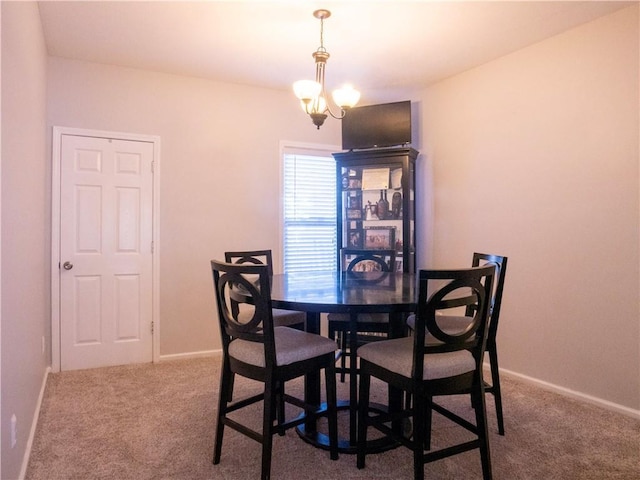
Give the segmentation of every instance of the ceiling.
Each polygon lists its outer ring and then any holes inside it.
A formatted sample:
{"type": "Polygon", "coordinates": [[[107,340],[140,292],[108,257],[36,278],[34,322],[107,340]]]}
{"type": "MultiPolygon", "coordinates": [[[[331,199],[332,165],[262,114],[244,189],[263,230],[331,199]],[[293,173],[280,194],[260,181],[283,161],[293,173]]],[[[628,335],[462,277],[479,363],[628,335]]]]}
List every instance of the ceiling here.
{"type": "Polygon", "coordinates": [[[332,89],[347,81],[363,92],[363,100],[368,92],[402,90],[428,85],[629,5],[636,2],[586,1],[493,1],[347,1],[290,0],[286,1],[167,1],[121,2],[77,1],[70,2],[42,1],[39,5],[47,49],[50,55],[101,63],[141,68],[163,72],[279,89],[289,89],[295,80],[314,77],[313,53],[320,44],[320,23],[311,13],[318,8],[327,8],[333,13],[324,23],[324,45],[331,56],[327,65],[327,88],[332,89]]]}

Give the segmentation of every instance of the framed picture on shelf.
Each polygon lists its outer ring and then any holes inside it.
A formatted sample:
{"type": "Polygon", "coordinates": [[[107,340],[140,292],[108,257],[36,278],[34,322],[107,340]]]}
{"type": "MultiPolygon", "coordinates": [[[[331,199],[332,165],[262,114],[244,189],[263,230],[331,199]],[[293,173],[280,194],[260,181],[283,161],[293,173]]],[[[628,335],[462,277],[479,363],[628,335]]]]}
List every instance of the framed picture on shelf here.
{"type": "Polygon", "coordinates": [[[368,168],[363,170],[362,175],[362,188],[366,190],[385,190],[389,188],[390,168],[368,168]]]}
{"type": "Polygon", "coordinates": [[[362,210],[358,208],[350,208],[346,210],[347,215],[347,219],[352,220],[357,220],[362,219],[362,210]]]}
{"type": "Polygon", "coordinates": [[[349,178],[348,184],[348,188],[353,189],[361,189],[362,186],[362,182],[360,178],[349,178]]]}
{"type": "Polygon", "coordinates": [[[348,233],[348,248],[362,248],[363,242],[362,244],[363,237],[361,228],[356,230],[350,230],[348,233]]]}
{"type": "Polygon", "coordinates": [[[354,272],[382,272],[382,266],[378,263],[372,260],[362,260],[355,265],[351,271],[354,272]]]}
{"type": "Polygon", "coordinates": [[[347,198],[347,208],[354,209],[362,209],[362,200],[361,195],[356,191],[352,191],[354,192],[350,192],[350,194],[347,198]]]}
{"type": "Polygon", "coordinates": [[[395,248],[395,227],[384,226],[382,227],[366,227],[364,231],[364,249],[391,249],[395,248]]]}

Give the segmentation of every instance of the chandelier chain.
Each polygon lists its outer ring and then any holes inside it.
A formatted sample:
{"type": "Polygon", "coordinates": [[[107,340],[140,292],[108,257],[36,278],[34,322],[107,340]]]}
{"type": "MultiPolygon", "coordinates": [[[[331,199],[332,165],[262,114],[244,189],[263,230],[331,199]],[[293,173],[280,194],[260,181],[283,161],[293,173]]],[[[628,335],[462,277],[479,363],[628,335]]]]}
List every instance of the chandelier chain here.
{"type": "Polygon", "coordinates": [[[326,52],[326,50],[324,46],[323,36],[324,30],[324,19],[322,16],[320,19],[320,46],[318,50],[324,52],[326,52]]]}

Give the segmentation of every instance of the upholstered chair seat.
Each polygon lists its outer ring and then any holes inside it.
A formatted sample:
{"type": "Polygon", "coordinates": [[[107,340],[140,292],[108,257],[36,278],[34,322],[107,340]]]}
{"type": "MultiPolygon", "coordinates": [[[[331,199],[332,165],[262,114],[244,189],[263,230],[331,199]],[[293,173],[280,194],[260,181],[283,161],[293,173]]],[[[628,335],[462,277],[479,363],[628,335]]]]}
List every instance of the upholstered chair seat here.
{"type": "MultiPolygon", "coordinates": [[[[276,356],[276,365],[282,366],[300,362],[326,354],[335,352],[336,348],[335,341],[319,335],[307,333],[299,330],[287,327],[274,327],[274,333],[276,356]]],[[[229,355],[233,358],[248,364],[260,367],[265,367],[265,359],[264,344],[240,339],[230,341],[229,348],[229,355]]]]}
{"type": "MultiPolygon", "coordinates": [[[[391,372],[410,378],[413,361],[413,338],[399,338],[377,343],[372,343],[361,346],[358,352],[358,356],[391,372]]],[[[470,372],[475,369],[476,363],[471,352],[464,350],[459,351],[431,354],[425,357],[423,364],[423,380],[431,380],[455,376],[470,372]]]]}

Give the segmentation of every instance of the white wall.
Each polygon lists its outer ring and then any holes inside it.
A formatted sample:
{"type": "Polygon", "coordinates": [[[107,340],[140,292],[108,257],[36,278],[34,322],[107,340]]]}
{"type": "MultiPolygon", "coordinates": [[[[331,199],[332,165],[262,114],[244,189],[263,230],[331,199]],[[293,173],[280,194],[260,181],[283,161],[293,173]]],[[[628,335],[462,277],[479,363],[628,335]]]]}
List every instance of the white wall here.
{"type": "Polygon", "coordinates": [[[49,227],[48,169],[50,155],[46,148],[45,100],[46,90],[46,53],[37,4],[32,2],[2,2],[2,213],[2,260],[2,335],[1,359],[2,377],[0,432],[2,445],[2,469],[0,477],[4,479],[19,478],[25,451],[48,361],[48,352],[42,353],[42,338],[48,335],[49,317],[48,257],[50,232],[49,227]],[[10,418],[14,413],[17,418],[17,443],[12,449],[10,438],[10,418]]]}
{"type": "Polygon", "coordinates": [[[441,266],[469,262],[473,251],[508,255],[509,261],[499,335],[500,364],[503,368],[640,412],[639,157],[639,58],[638,5],[582,26],[425,89],[422,99],[424,152],[428,159],[422,180],[433,187],[433,246],[425,264],[441,266]]]}
{"type": "MultiPolygon", "coordinates": [[[[509,255],[510,260],[500,337],[502,367],[636,410],[640,410],[638,262],[638,9],[632,7],[436,85],[412,100],[421,113],[422,129],[416,147],[424,153],[419,170],[422,253],[420,266],[467,264],[474,249],[509,255]]],[[[290,92],[281,92],[52,58],[45,64],[46,56],[35,3],[2,2],[2,417],[2,478],[15,478],[22,459],[30,421],[47,361],[40,353],[40,338],[48,333],[48,261],[50,143],[52,125],[159,135],[162,139],[161,177],[161,355],[168,355],[212,349],[217,343],[208,260],[229,248],[278,247],[279,140],[339,145],[339,122],[329,121],[318,133],[300,111],[290,92]],[[7,420],[14,411],[20,416],[19,443],[15,449],[7,448],[7,420]],[[47,119],[45,126],[45,74],[47,119]]]]}
{"type": "Polygon", "coordinates": [[[286,140],[334,145],[340,143],[340,123],[330,118],[319,131],[304,114],[291,91],[275,91],[131,69],[50,58],[48,77],[48,128],[54,125],[157,135],[161,136],[160,287],[160,352],[162,356],[211,350],[220,347],[216,322],[209,259],[222,257],[224,250],[239,249],[272,248],[279,262],[279,236],[280,174],[279,141],[286,140]]]}

